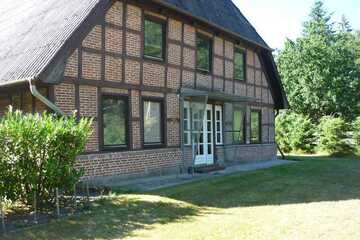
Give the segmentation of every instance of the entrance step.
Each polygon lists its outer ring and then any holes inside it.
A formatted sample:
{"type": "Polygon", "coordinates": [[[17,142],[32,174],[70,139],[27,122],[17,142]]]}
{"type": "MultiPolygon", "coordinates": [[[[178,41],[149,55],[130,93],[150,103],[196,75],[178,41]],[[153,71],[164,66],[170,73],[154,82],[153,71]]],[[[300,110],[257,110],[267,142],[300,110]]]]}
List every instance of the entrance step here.
{"type": "Polygon", "coordinates": [[[194,171],[196,172],[194,173],[208,173],[216,171],[220,171],[225,169],[225,167],[219,164],[215,164],[213,165],[203,166],[195,167],[194,171]]]}

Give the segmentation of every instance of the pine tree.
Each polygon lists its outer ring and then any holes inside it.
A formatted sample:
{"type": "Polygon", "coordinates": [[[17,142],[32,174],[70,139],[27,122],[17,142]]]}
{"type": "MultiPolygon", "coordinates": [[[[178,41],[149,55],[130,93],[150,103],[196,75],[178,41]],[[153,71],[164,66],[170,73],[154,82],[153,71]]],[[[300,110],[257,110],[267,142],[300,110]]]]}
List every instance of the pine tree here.
{"type": "Polygon", "coordinates": [[[334,23],[332,21],[331,23],[332,14],[331,14],[325,9],[324,4],[322,0],[316,0],[314,6],[313,6],[309,15],[309,20],[304,23],[303,35],[305,36],[316,35],[331,36],[334,32],[333,27],[334,23]]]}
{"type": "Polygon", "coordinates": [[[339,32],[344,32],[351,33],[353,30],[350,23],[346,17],[345,15],[342,15],[341,21],[339,23],[339,32]]]}
{"type": "Polygon", "coordinates": [[[292,110],[310,117],[317,122],[322,116],[329,115],[341,116],[350,120],[360,114],[360,40],[359,36],[354,34],[351,30],[351,25],[345,18],[339,23],[340,29],[335,29],[330,13],[326,9],[322,1],[317,0],[312,8],[308,19],[304,24],[303,35],[294,41],[286,41],[284,50],[281,51],[277,59],[279,69],[292,110]]]}

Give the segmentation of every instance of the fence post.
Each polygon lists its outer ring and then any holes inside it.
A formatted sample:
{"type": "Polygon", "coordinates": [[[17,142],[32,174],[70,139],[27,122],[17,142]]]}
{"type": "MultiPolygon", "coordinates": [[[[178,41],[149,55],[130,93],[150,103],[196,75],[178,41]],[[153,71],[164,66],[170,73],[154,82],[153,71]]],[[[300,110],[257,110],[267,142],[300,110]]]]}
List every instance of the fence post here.
{"type": "Polygon", "coordinates": [[[3,200],[1,197],[0,201],[1,207],[1,211],[2,227],[3,233],[7,232],[6,231],[5,220],[5,210],[3,200]]]}
{"type": "Polygon", "coordinates": [[[36,194],[37,195],[36,191],[34,191],[33,201],[35,202],[33,202],[34,208],[34,223],[36,224],[38,223],[37,219],[38,221],[37,216],[37,198],[36,194]]]}
{"type": "Polygon", "coordinates": [[[59,198],[59,192],[58,188],[55,189],[56,193],[56,207],[57,217],[60,217],[60,213],[59,198]]]}

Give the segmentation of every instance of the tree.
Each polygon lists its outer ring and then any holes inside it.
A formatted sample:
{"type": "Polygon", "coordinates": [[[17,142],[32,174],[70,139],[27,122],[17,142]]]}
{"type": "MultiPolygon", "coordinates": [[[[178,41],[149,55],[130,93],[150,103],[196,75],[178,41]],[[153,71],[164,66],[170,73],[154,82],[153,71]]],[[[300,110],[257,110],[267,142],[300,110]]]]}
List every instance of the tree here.
{"type": "Polygon", "coordinates": [[[344,14],[343,16],[342,14],[341,22],[339,24],[339,30],[340,32],[344,32],[351,33],[353,30],[350,23],[344,14]]]}
{"type": "Polygon", "coordinates": [[[305,22],[302,36],[294,41],[287,40],[284,50],[280,51],[277,60],[279,69],[289,101],[293,111],[308,116],[314,121],[318,122],[321,117],[327,115],[341,116],[350,121],[360,114],[360,71],[360,37],[352,31],[349,23],[344,16],[338,28],[335,28],[335,24],[331,19],[332,15],[324,7],[323,2],[318,0],[313,7],[309,16],[309,20],[305,22]]]}
{"type": "Polygon", "coordinates": [[[357,117],[355,121],[353,123],[353,140],[356,147],[360,150],[360,116],[358,117],[357,117]]]}
{"type": "Polygon", "coordinates": [[[316,131],[316,127],[311,121],[308,117],[295,113],[282,111],[277,117],[276,120],[276,141],[280,148],[286,153],[294,151],[299,152],[308,153],[312,153],[315,151],[316,143],[316,137],[315,135],[316,131]]]}
{"type": "Polygon", "coordinates": [[[337,156],[345,155],[349,154],[353,154],[355,149],[353,147],[349,142],[347,138],[346,132],[349,130],[349,126],[342,118],[329,116],[324,116],[320,121],[318,128],[319,134],[319,148],[323,151],[329,153],[330,155],[337,156]]]}
{"type": "Polygon", "coordinates": [[[310,13],[309,15],[310,19],[304,23],[303,35],[306,36],[327,36],[327,37],[331,36],[334,32],[333,27],[334,23],[332,21],[331,23],[332,14],[328,13],[329,12],[325,9],[323,1],[319,0],[317,0],[312,8],[310,13]]]}

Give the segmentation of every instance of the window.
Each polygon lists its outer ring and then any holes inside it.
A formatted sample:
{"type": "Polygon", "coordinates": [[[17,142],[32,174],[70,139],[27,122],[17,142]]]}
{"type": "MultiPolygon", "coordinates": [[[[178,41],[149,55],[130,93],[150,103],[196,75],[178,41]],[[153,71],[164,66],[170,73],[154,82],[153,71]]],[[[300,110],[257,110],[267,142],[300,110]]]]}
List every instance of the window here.
{"type": "Polygon", "coordinates": [[[164,60],[165,52],[165,34],[166,36],[165,29],[165,24],[155,21],[151,20],[148,18],[146,18],[145,21],[144,43],[144,56],[150,58],[152,58],[160,60],[164,60]]]}
{"type": "Polygon", "coordinates": [[[22,105],[22,96],[21,98],[22,93],[17,93],[11,96],[11,104],[14,110],[23,110],[21,109],[22,105]]]}
{"type": "Polygon", "coordinates": [[[162,132],[163,126],[162,122],[163,117],[162,108],[162,102],[160,101],[148,100],[144,100],[143,103],[143,117],[144,141],[144,145],[161,145],[163,142],[163,130],[162,132]]]}
{"type": "Polygon", "coordinates": [[[184,105],[184,113],[183,111],[184,117],[183,121],[184,127],[184,133],[183,137],[184,145],[190,145],[191,143],[191,138],[190,140],[191,135],[190,126],[190,111],[189,102],[185,102],[184,105]]]}
{"type": "Polygon", "coordinates": [[[103,134],[103,148],[106,149],[111,148],[109,149],[118,148],[127,148],[128,145],[127,140],[127,101],[124,97],[114,96],[102,96],[102,112],[103,134]]]}
{"type": "Polygon", "coordinates": [[[234,78],[237,80],[244,81],[245,79],[245,69],[246,65],[245,54],[242,50],[238,49],[235,49],[234,64],[234,78]]]}
{"type": "Polygon", "coordinates": [[[219,145],[223,144],[222,129],[222,106],[215,106],[215,136],[216,144],[219,145]]]}
{"type": "MultiPolygon", "coordinates": [[[[45,111],[51,111],[47,106],[40,101],[33,97],[30,91],[26,90],[20,90],[16,92],[9,92],[7,98],[8,104],[12,106],[14,110],[20,110],[26,113],[33,113],[37,112],[41,113],[45,111]]],[[[42,95],[48,98],[48,88],[42,87],[44,88],[39,88],[38,90],[41,94],[42,95]]]]}
{"type": "Polygon", "coordinates": [[[205,37],[199,36],[198,34],[197,39],[197,70],[199,70],[207,73],[211,71],[211,49],[212,43],[211,45],[211,40],[205,37]]]}
{"type": "Polygon", "coordinates": [[[246,116],[246,112],[245,108],[239,108],[234,110],[233,121],[233,142],[236,143],[245,143],[245,136],[246,116]]]}
{"type": "Polygon", "coordinates": [[[261,141],[261,111],[257,110],[252,110],[251,113],[251,143],[260,143],[261,141]]]}

